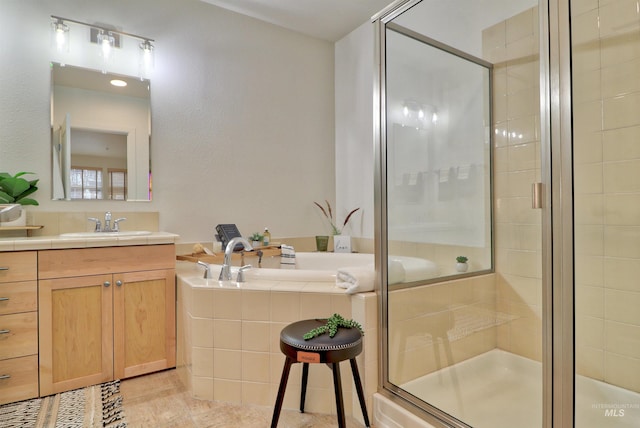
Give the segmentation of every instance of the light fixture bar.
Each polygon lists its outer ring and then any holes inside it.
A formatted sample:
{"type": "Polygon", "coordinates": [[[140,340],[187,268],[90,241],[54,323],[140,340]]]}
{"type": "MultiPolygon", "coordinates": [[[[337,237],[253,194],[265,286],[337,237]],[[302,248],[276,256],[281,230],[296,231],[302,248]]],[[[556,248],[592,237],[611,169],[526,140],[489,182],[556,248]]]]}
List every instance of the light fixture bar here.
{"type": "Polygon", "coordinates": [[[130,37],[138,39],[144,42],[145,41],[154,42],[155,40],[150,38],[141,36],[126,32],[104,27],[75,20],[51,15],[51,18],[64,21],[86,26],[92,28],[94,28],[98,30],[102,30],[107,33],[110,32],[116,34],[130,37]]]}

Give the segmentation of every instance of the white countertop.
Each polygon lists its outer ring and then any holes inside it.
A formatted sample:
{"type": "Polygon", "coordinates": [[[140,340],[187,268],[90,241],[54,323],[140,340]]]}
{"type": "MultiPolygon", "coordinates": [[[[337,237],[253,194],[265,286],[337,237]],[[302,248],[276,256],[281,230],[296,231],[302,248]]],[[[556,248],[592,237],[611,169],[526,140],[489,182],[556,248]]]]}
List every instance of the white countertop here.
{"type": "Polygon", "coordinates": [[[174,244],[180,236],[178,235],[166,232],[153,232],[148,235],[138,236],[124,236],[110,235],[106,236],[96,232],[95,236],[79,238],[65,238],[57,236],[18,237],[0,238],[0,251],[18,251],[35,250],[58,249],[102,247],[145,245],[168,244],[174,244]]]}

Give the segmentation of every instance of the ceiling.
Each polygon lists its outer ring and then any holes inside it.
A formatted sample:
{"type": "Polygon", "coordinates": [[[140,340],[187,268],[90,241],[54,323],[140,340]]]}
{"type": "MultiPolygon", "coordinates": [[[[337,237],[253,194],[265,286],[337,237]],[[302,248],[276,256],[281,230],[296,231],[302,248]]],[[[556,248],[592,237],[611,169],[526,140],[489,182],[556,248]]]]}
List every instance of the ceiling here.
{"type": "Polygon", "coordinates": [[[370,18],[389,4],[394,0],[201,0],[201,1],[246,15],[295,31],[314,37],[334,42],[339,40],[361,25],[370,20],[370,18]]]}

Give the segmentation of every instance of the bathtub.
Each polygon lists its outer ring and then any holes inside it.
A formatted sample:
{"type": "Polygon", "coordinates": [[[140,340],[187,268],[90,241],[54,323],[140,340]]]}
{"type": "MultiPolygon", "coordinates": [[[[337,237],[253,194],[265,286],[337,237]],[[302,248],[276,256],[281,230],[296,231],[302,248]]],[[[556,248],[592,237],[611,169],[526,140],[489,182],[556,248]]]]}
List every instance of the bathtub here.
{"type": "MultiPolygon", "coordinates": [[[[323,282],[335,282],[337,270],[342,268],[370,266],[374,269],[374,255],[367,253],[342,253],[320,252],[296,252],[296,266],[280,266],[280,257],[265,258],[262,262],[263,267],[250,269],[245,272],[245,280],[248,282],[252,280],[284,281],[323,282]]],[[[418,258],[402,256],[390,256],[390,267],[389,271],[391,283],[408,282],[435,277],[439,276],[439,270],[433,261],[418,258]]],[[[257,257],[245,252],[245,262],[257,266],[257,257]]],[[[211,265],[211,269],[214,274],[220,271],[222,265],[211,265]]],[[[233,267],[232,271],[235,278],[238,267],[233,267]]]]}

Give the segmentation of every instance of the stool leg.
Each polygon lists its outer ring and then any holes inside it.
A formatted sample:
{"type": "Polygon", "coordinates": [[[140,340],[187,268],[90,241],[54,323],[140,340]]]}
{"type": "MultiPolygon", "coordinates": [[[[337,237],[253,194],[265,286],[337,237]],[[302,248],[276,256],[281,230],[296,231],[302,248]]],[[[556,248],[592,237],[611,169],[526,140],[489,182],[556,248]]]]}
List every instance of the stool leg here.
{"type": "Polygon", "coordinates": [[[342,389],[340,372],[339,365],[339,361],[331,364],[332,368],[334,384],[335,395],[336,401],[338,422],[339,428],[344,428],[346,427],[344,410],[342,389]]]}
{"type": "Polygon", "coordinates": [[[271,428],[276,428],[280,414],[281,408],[282,406],[286,388],[291,366],[294,361],[288,357],[286,357],[284,365],[282,374],[275,406],[272,418],[271,428]]]}
{"type": "Polygon", "coordinates": [[[301,391],[300,408],[300,412],[304,414],[304,409],[306,396],[307,382],[308,381],[309,363],[303,363],[302,378],[301,391]]]}
{"type": "Polygon", "coordinates": [[[366,407],[366,404],[361,382],[357,365],[356,359],[352,358],[350,361],[351,366],[355,384],[365,424],[366,427],[370,427],[370,425],[366,407]]]}

